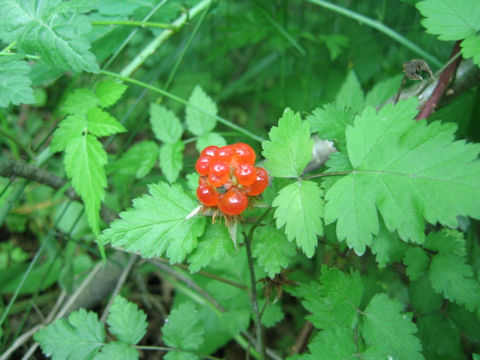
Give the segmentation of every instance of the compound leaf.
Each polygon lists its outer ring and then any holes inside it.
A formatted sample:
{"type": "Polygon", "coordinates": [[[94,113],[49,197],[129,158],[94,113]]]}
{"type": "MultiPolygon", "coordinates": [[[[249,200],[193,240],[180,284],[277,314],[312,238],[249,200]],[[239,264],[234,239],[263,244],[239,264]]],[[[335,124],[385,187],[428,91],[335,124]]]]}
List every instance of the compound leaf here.
{"type": "Polygon", "coordinates": [[[114,81],[108,80],[107,81],[103,81],[99,83],[96,87],[96,94],[98,98],[99,104],[100,106],[105,108],[114,105],[120,98],[126,90],[127,86],[123,84],[114,81]]]}
{"type": "Polygon", "coordinates": [[[54,133],[51,141],[50,148],[51,152],[56,152],[65,150],[72,139],[82,135],[82,132],[85,130],[86,122],[84,117],[80,115],[70,115],[63,119],[60,123],[54,133]]]}
{"type": "Polygon", "coordinates": [[[225,139],[224,138],[224,137],[217,133],[213,132],[202,135],[200,136],[199,136],[196,143],[196,147],[199,152],[201,152],[204,148],[208,146],[213,145],[220,147],[224,146],[227,144],[225,139]]]}
{"type": "Polygon", "coordinates": [[[138,352],[128,344],[121,342],[110,342],[101,348],[101,351],[95,356],[94,360],[120,360],[118,359],[127,360],[138,360],[139,358],[138,352]]]}
{"type": "Polygon", "coordinates": [[[308,346],[311,354],[304,355],[300,358],[303,360],[335,360],[339,359],[346,360],[353,360],[358,359],[357,351],[354,339],[354,333],[352,329],[341,327],[332,327],[334,328],[329,328],[318,333],[308,346]]]}
{"type": "Polygon", "coordinates": [[[150,121],[154,135],[159,140],[166,143],[174,143],[178,141],[181,137],[183,132],[183,128],[181,123],[177,116],[171,111],[162,106],[155,103],[150,103],[150,121]]]}
{"type": "Polygon", "coordinates": [[[108,164],[108,171],[118,174],[128,175],[132,175],[139,179],[144,177],[150,173],[156,162],[159,155],[159,149],[157,144],[152,141],[144,141],[131,146],[117,161],[108,164]]]}
{"type": "Polygon", "coordinates": [[[128,344],[137,344],[143,337],[145,335],[147,326],[146,315],[143,311],[138,309],[137,305],[128,301],[118,294],[115,298],[110,310],[107,320],[109,327],[109,331],[119,340],[128,344]]]}
{"type": "Polygon", "coordinates": [[[350,108],[354,111],[359,111],[363,109],[365,99],[364,98],[364,94],[359,81],[354,71],[352,69],[348,74],[338,93],[336,97],[336,102],[341,108],[346,106],[350,108]]]}
{"type": "Polygon", "coordinates": [[[99,105],[100,102],[96,94],[90,89],[81,88],[75,90],[67,96],[65,102],[62,106],[62,111],[67,114],[71,114],[84,115],[91,109],[99,105]]]}
{"type": "Polygon", "coordinates": [[[326,139],[335,141],[343,145],[345,144],[345,130],[347,126],[353,124],[354,112],[350,109],[345,107],[341,107],[336,104],[327,104],[320,108],[314,109],[311,115],[307,116],[306,120],[310,123],[312,133],[318,133],[318,136],[322,139],[326,139]]]}
{"type": "Polygon", "coordinates": [[[5,107],[9,105],[9,103],[16,105],[23,103],[30,104],[35,102],[33,91],[30,78],[28,76],[30,69],[26,61],[21,60],[20,56],[0,56],[0,107],[5,107]]]}
{"type": "Polygon", "coordinates": [[[97,107],[95,107],[90,109],[87,113],[86,124],[88,132],[98,137],[106,136],[127,131],[122,124],[116,120],[113,116],[97,107]]]}
{"type": "Polygon", "coordinates": [[[480,67],[480,36],[474,35],[470,35],[470,36],[464,39],[461,43],[461,51],[464,58],[472,58],[473,62],[478,66],[480,67]]]}
{"type": "Polygon", "coordinates": [[[218,111],[216,105],[213,101],[204,91],[201,87],[197,85],[190,96],[188,102],[189,104],[186,109],[186,123],[189,131],[198,136],[206,134],[212,131],[215,127],[217,121],[215,117],[218,111]]]}
{"type": "Polygon", "coordinates": [[[187,350],[197,350],[203,342],[203,335],[204,331],[199,314],[192,303],[187,302],[180,305],[170,313],[162,329],[162,339],[167,345],[178,349],[187,350]]]}
{"type": "Polygon", "coordinates": [[[430,262],[430,259],[426,252],[422,248],[414,247],[407,250],[404,255],[403,263],[407,266],[406,273],[410,280],[415,281],[419,280],[425,273],[427,269],[430,262]]]}
{"type": "Polygon", "coordinates": [[[165,177],[171,183],[177,179],[179,174],[183,167],[183,151],[186,147],[182,141],[178,141],[175,143],[165,143],[160,149],[160,166],[165,177]]]}

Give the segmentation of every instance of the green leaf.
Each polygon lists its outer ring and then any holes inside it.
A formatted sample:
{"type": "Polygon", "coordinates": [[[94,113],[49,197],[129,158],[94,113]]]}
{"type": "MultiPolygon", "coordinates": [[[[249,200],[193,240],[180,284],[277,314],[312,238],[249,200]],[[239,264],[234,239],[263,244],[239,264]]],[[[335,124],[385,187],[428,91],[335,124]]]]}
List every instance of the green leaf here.
{"type": "Polygon", "coordinates": [[[149,174],[156,162],[159,155],[159,148],[157,144],[152,141],[143,141],[130,147],[118,160],[108,164],[108,169],[110,173],[135,176],[138,179],[142,178],[149,174]]]}
{"type": "Polygon", "coordinates": [[[427,0],[416,3],[416,7],[425,18],[421,21],[422,25],[426,28],[426,32],[430,34],[438,35],[440,40],[450,41],[461,40],[471,35],[475,35],[480,29],[480,3],[476,0],[427,0]]]}
{"type": "Polygon", "coordinates": [[[108,136],[114,134],[122,132],[127,132],[123,125],[116,120],[113,116],[97,107],[95,107],[88,110],[87,115],[87,120],[86,124],[88,129],[88,132],[98,137],[108,136]]]}
{"type": "Polygon", "coordinates": [[[93,312],[88,312],[84,309],[79,310],[71,313],[67,319],[58,319],[53,323],[35,333],[34,338],[40,345],[43,352],[46,356],[50,356],[55,360],[81,360],[93,358],[105,340],[105,331],[103,325],[98,319],[97,314],[93,312]]]}
{"type": "Polygon", "coordinates": [[[426,252],[421,248],[417,247],[413,247],[408,249],[405,253],[403,261],[404,265],[407,266],[406,273],[411,281],[416,281],[420,279],[420,277],[424,276],[430,262],[430,259],[426,252]]]}
{"type": "Polygon", "coordinates": [[[438,311],[442,308],[444,301],[441,295],[436,293],[433,289],[430,281],[427,275],[419,278],[418,282],[411,282],[408,289],[409,293],[410,302],[412,307],[416,312],[420,314],[424,314],[438,311]]]}
{"type": "Polygon", "coordinates": [[[312,158],[313,141],[310,137],[309,123],[302,121],[300,115],[287,108],[278,122],[278,127],[272,127],[269,133],[270,141],[265,141],[262,143],[263,151],[262,153],[266,160],[265,166],[272,176],[277,177],[298,177],[312,158]]]}
{"type": "Polygon", "coordinates": [[[337,327],[343,327],[353,330],[357,323],[358,315],[358,308],[362,299],[363,291],[362,281],[358,272],[347,274],[335,268],[329,269],[324,265],[320,279],[320,284],[312,282],[310,285],[301,285],[299,291],[305,299],[302,303],[306,310],[312,313],[308,318],[314,326],[320,329],[327,329],[337,327]]]}
{"type": "Polygon", "coordinates": [[[152,129],[156,138],[161,141],[167,143],[174,143],[180,140],[183,132],[183,128],[181,123],[177,116],[171,111],[162,106],[155,103],[150,103],[150,121],[152,129]]]}
{"type": "Polygon", "coordinates": [[[35,100],[30,78],[28,76],[31,70],[26,61],[22,60],[20,56],[0,56],[0,79],[2,79],[0,83],[0,107],[7,107],[11,103],[15,105],[18,105],[22,103],[28,104],[35,103],[35,100]]]}
{"type": "Polygon", "coordinates": [[[137,305],[128,301],[118,294],[115,298],[110,310],[107,320],[109,327],[109,331],[119,340],[128,344],[137,344],[142,339],[146,332],[147,326],[146,315],[143,311],[138,309],[137,305]]]}
{"type": "Polygon", "coordinates": [[[463,233],[452,229],[443,229],[437,232],[433,232],[429,233],[424,243],[423,247],[430,250],[444,254],[450,254],[454,255],[458,257],[462,257],[466,256],[466,242],[463,233]]]}
{"type": "Polygon", "coordinates": [[[346,239],[348,244],[357,253],[362,255],[366,247],[371,245],[372,234],[378,234],[379,222],[377,211],[381,214],[388,230],[397,231],[402,240],[420,243],[424,241],[425,220],[433,224],[437,222],[450,227],[457,227],[457,215],[463,215],[480,218],[480,210],[476,200],[480,195],[480,162],[478,156],[480,144],[467,144],[463,141],[454,141],[455,126],[450,124],[415,122],[413,119],[417,112],[415,99],[400,102],[395,106],[387,105],[376,114],[374,108],[367,108],[355,121],[354,125],[347,127],[346,135],[348,155],[354,170],[336,182],[326,191],[325,224],[337,221],[337,235],[340,240],[346,239]]]}
{"type": "Polygon", "coordinates": [[[395,261],[400,261],[407,247],[405,243],[401,242],[398,236],[395,232],[390,232],[386,229],[384,224],[382,223],[380,227],[378,235],[374,236],[372,242],[371,249],[372,253],[376,255],[376,260],[380,269],[385,268],[387,264],[389,264],[395,261]]]}
{"type": "Polygon", "coordinates": [[[379,82],[374,85],[371,90],[367,93],[365,101],[365,106],[378,106],[382,104],[397,93],[400,87],[404,75],[399,74],[399,75],[394,76],[387,79],[379,82]]]}
{"type": "Polygon", "coordinates": [[[220,135],[217,133],[212,132],[210,133],[199,136],[196,143],[196,147],[199,152],[201,152],[204,148],[208,146],[213,145],[220,147],[225,146],[227,143],[225,139],[220,135]]]}
{"type": "Polygon", "coordinates": [[[162,340],[169,346],[184,350],[197,350],[203,342],[203,336],[204,330],[198,313],[193,304],[187,301],[179,306],[170,313],[162,329],[162,340]]]}
{"type": "Polygon", "coordinates": [[[429,275],[434,290],[439,293],[442,293],[445,298],[464,306],[470,311],[477,309],[480,303],[480,285],[478,281],[473,278],[473,272],[471,266],[465,263],[465,259],[449,254],[440,254],[435,255],[430,266],[429,275]]]}
{"type": "Polygon", "coordinates": [[[480,36],[472,35],[463,40],[460,45],[461,45],[461,51],[464,58],[474,58],[472,59],[475,64],[480,67],[480,36]]]}
{"type": "Polygon", "coordinates": [[[71,69],[77,72],[83,71],[98,72],[99,68],[94,55],[88,51],[90,45],[85,35],[89,33],[92,29],[88,18],[79,12],[85,9],[69,8],[61,5],[60,0],[53,1],[36,6],[29,1],[15,0],[5,0],[0,3],[0,37],[7,43],[15,41],[18,49],[25,53],[34,54],[39,54],[42,60],[55,67],[65,70],[71,69]]]}
{"type": "Polygon", "coordinates": [[[373,297],[365,310],[362,314],[362,323],[361,330],[367,346],[366,358],[371,355],[381,356],[385,359],[390,358],[401,360],[423,360],[424,358],[421,353],[422,347],[418,338],[413,335],[418,331],[410,316],[402,313],[402,305],[396,300],[389,299],[386,294],[378,294],[373,297]]]}
{"type": "Polygon", "coordinates": [[[107,80],[99,83],[96,87],[96,94],[98,98],[100,106],[105,108],[114,105],[120,98],[126,90],[127,86],[123,84],[111,80],[107,80]]]}
{"type": "Polygon", "coordinates": [[[189,352],[179,351],[169,351],[163,358],[166,360],[199,360],[199,357],[194,354],[189,352]]]}
{"type": "Polygon", "coordinates": [[[265,301],[259,302],[259,306],[263,311],[261,319],[261,323],[268,328],[272,327],[279,322],[284,318],[284,314],[280,305],[276,303],[269,303],[264,308],[265,301]]]}
{"type": "Polygon", "coordinates": [[[305,355],[300,359],[304,360],[354,360],[359,359],[354,339],[354,330],[343,327],[333,327],[319,332],[309,344],[308,346],[311,354],[305,355]]]}
{"type": "Polygon", "coordinates": [[[216,105],[209,96],[205,93],[201,87],[197,85],[190,96],[188,101],[190,106],[187,105],[186,110],[186,123],[189,131],[195,135],[200,136],[211,132],[215,127],[217,121],[215,117],[218,111],[216,105]]]}
{"type": "Polygon", "coordinates": [[[133,208],[119,214],[121,218],[114,221],[109,229],[104,231],[99,240],[117,247],[123,247],[127,250],[141,253],[145,257],[161,256],[165,252],[172,263],[182,262],[196,247],[198,238],[203,233],[206,219],[202,217],[195,217],[185,221],[186,216],[198,205],[178,184],[169,185],[162,182],[148,186],[150,195],[144,195],[133,200],[133,208]]]}
{"type": "Polygon", "coordinates": [[[314,109],[311,115],[307,116],[306,120],[310,123],[312,133],[318,133],[318,136],[322,139],[326,139],[335,141],[343,145],[345,144],[345,130],[347,126],[353,124],[354,112],[349,108],[345,107],[341,107],[336,104],[327,104],[320,108],[314,109]]]}
{"type": "Polygon", "coordinates": [[[127,360],[138,360],[139,358],[138,352],[128,344],[120,342],[110,342],[101,348],[101,351],[95,356],[94,360],[120,360],[118,359],[127,360]]]}
{"type": "Polygon", "coordinates": [[[364,104],[364,94],[359,81],[354,71],[352,69],[348,74],[344,82],[341,87],[339,92],[336,97],[336,104],[341,107],[345,107],[346,106],[350,108],[354,111],[362,111],[364,104]]]}
{"type": "Polygon", "coordinates": [[[50,149],[53,153],[65,150],[69,144],[72,139],[81,136],[86,127],[86,121],[84,117],[79,115],[70,115],[62,120],[53,134],[53,137],[50,145],[50,149]]]}
{"type": "Polygon", "coordinates": [[[266,226],[264,227],[260,227],[255,231],[252,249],[252,256],[258,260],[258,264],[261,265],[270,278],[273,278],[280,273],[282,269],[287,268],[296,252],[295,246],[290,242],[287,239],[284,233],[271,226],[266,226]]]}
{"type": "Polygon", "coordinates": [[[88,89],[80,88],[75,90],[67,96],[65,102],[62,106],[62,111],[67,114],[86,115],[89,110],[99,105],[100,101],[96,95],[92,90],[88,89]]]}
{"type": "Polygon", "coordinates": [[[179,141],[175,143],[166,143],[160,147],[160,166],[165,177],[171,183],[175,181],[178,178],[179,174],[183,167],[183,151],[185,148],[183,141],[179,141]]]}
{"type": "Polygon", "coordinates": [[[317,184],[311,181],[298,181],[287,186],[280,190],[277,197],[273,201],[272,206],[276,208],[274,215],[276,219],[276,225],[278,229],[285,226],[285,232],[289,241],[293,241],[295,238],[297,244],[310,259],[313,255],[318,242],[317,235],[323,235],[323,228],[321,219],[324,213],[324,205],[322,197],[323,193],[317,184]]]}
{"type": "Polygon", "coordinates": [[[105,194],[105,190],[107,183],[104,166],[107,162],[107,155],[103,148],[102,144],[92,135],[80,135],[70,140],[65,150],[64,162],[66,174],[72,181],[72,185],[84,202],[87,216],[90,225],[95,234],[100,232],[100,219],[99,214],[100,206],[105,194]]]}
{"type": "Polygon", "coordinates": [[[222,260],[227,254],[231,254],[234,250],[233,243],[226,225],[217,223],[208,226],[205,232],[199,241],[197,247],[187,260],[190,264],[189,268],[191,272],[196,272],[205,267],[215,262],[222,260]]]}

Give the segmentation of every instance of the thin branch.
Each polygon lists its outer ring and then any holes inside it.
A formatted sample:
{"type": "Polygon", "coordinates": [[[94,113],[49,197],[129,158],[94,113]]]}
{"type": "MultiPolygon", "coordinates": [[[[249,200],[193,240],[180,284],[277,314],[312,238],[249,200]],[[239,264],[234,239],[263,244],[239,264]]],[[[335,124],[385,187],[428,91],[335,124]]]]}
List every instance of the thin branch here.
{"type": "Polygon", "coordinates": [[[313,330],[313,326],[311,322],[307,321],[306,321],[303,326],[296,340],[294,345],[291,350],[290,355],[293,355],[301,353],[304,349],[307,344],[311,334],[312,334],[313,330]]]}
{"type": "Polygon", "coordinates": [[[156,28],[166,29],[177,30],[177,29],[174,25],[170,24],[150,22],[137,21],[121,20],[95,20],[90,22],[93,25],[114,25],[131,26],[147,28],[147,27],[156,28]]]}

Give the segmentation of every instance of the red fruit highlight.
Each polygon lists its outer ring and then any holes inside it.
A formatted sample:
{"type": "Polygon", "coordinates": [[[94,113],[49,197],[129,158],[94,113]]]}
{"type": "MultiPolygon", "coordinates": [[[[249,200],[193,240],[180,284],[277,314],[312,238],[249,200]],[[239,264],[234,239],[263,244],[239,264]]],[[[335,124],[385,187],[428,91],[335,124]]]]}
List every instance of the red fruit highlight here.
{"type": "Polygon", "coordinates": [[[258,167],[256,169],[256,174],[257,174],[255,182],[252,185],[245,187],[245,193],[250,196],[256,196],[262,193],[268,185],[269,181],[268,174],[265,169],[258,167]]]}
{"type": "Polygon", "coordinates": [[[209,206],[216,206],[218,202],[218,199],[219,195],[215,190],[214,188],[208,185],[200,185],[197,189],[196,193],[198,198],[204,205],[209,206]]]}
{"type": "Polygon", "coordinates": [[[235,169],[234,174],[239,184],[243,186],[247,186],[251,185],[256,181],[257,175],[256,169],[253,165],[247,164],[239,164],[235,169]]]}
{"type": "Polygon", "coordinates": [[[247,208],[248,204],[248,200],[246,195],[242,192],[236,188],[232,187],[224,194],[220,194],[218,201],[218,207],[224,214],[229,215],[237,215],[243,212],[247,208]]]}

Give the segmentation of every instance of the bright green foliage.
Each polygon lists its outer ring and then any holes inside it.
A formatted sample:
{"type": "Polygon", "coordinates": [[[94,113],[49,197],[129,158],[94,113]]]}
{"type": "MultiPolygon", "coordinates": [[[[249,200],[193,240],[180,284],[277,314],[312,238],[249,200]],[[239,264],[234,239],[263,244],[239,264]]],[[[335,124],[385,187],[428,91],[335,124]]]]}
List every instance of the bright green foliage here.
{"type": "Polygon", "coordinates": [[[180,121],[176,115],[171,111],[162,106],[155,103],[150,103],[150,121],[155,137],[159,140],[165,143],[174,143],[181,139],[183,131],[182,125],[180,121]]]}
{"type": "Polygon", "coordinates": [[[161,256],[165,252],[172,263],[182,262],[197,246],[197,239],[202,235],[206,219],[198,216],[185,221],[186,216],[197,206],[197,202],[184,192],[180,185],[176,184],[170,185],[162,182],[148,186],[150,195],[144,195],[133,200],[133,208],[120,213],[120,219],[114,221],[109,229],[106,229],[100,237],[100,241],[131,251],[139,252],[145,257],[161,256]]]}
{"type": "Polygon", "coordinates": [[[470,35],[470,36],[464,39],[461,43],[461,51],[464,58],[472,58],[473,62],[478,66],[480,67],[480,36],[474,35],[470,35]]]}
{"type": "Polygon", "coordinates": [[[157,144],[152,141],[144,141],[136,144],[131,147],[117,160],[108,164],[108,171],[117,174],[134,176],[138,179],[145,177],[152,169],[157,161],[159,154],[159,148],[157,144]]]}
{"type": "Polygon", "coordinates": [[[480,29],[480,3],[476,0],[425,0],[416,4],[416,7],[425,18],[421,21],[427,33],[438,35],[440,40],[450,41],[463,39],[471,35],[475,35],[480,29]]]}
{"type": "Polygon", "coordinates": [[[72,114],[85,115],[90,109],[100,105],[100,100],[96,94],[92,90],[84,88],[80,88],[82,89],[77,89],[68,95],[64,103],[61,108],[62,111],[67,114],[72,114]]]}
{"type": "Polygon", "coordinates": [[[227,143],[225,139],[219,134],[214,132],[213,132],[199,136],[196,143],[196,147],[199,152],[201,152],[204,148],[208,146],[213,145],[220,147],[225,146],[227,143]]]}
{"type": "MultiPolygon", "coordinates": [[[[234,249],[232,241],[227,227],[223,224],[213,224],[208,226],[203,236],[199,239],[198,246],[190,256],[188,260],[190,264],[189,271],[196,272],[200,270],[200,269],[223,259],[228,253],[232,253],[234,249]]],[[[197,187],[198,185],[198,179],[197,181],[197,187]]]]}
{"type": "Polygon", "coordinates": [[[81,116],[77,115],[69,115],[61,122],[55,132],[50,145],[50,148],[52,152],[64,151],[67,147],[72,137],[76,137],[81,136],[86,124],[85,118],[81,116]]]}
{"type": "Polygon", "coordinates": [[[168,346],[183,350],[192,351],[198,349],[203,342],[203,335],[204,331],[197,311],[192,303],[188,302],[180,305],[178,307],[171,311],[162,329],[162,339],[168,346]]]}
{"type": "Polygon", "coordinates": [[[398,301],[390,299],[386,294],[378,294],[373,297],[365,310],[362,314],[362,321],[361,330],[367,346],[367,350],[364,354],[367,359],[370,356],[387,359],[389,355],[392,359],[404,360],[419,360],[424,359],[421,353],[422,347],[419,340],[414,335],[418,330],[409,315],[401,314],[402,306],[398,301]]]}
{"type": "Polygon", "coordinates": [[[186,147],[182,141],[178,141],[174,143],[166,143],[161,146],[160,151],[160,166],[164,175],[169,182],[172,183],[177,179],[179,174],[183,167],[183,151],[186,147]]]}
{"type": "Polygon", "coordinates": [[[26,61],[21,60],[20,56],[0,56],[0,77],[2,80],[0,83],[0,107],[6,107],[10,103],[17,105],[24,103],[28,104],[36,102],[33,94],[33,90],[31,87],[31,79],[27,76],[31,70],[26,61]]]}
{"type": "Polygon", "coordinates": [[[450,229],[443,229],[437,232],[433,232],[429,233],[423,245],[424,248],[437,252],[444,254],[449,254],[454,255],[460,257],[464,257],[466,254],[466,246],[465,241],[464,234],[458,231],[450,229]]]}
{"type": "Polygon", "coordinates": [[[430,262],[430,259],[426,252],[421,248],[417,247],[412,247],[407,250],[404,257],[403,262],[407,267],[406,272],[410,280],[415,281],[424,275],[427,269],[430,262]]]}
{"type": "Polygon", "coordinates": [[[107,81],[103,81],[98,84],[95,91],[99,101],[99,106],[106,108],[111,106],[115,104],[120,98],[126,90],[127,86],[123,84],[114,81],[108,80],[107,81]]]}
{"type": "Polygon", "coordinates": [[[398,103],[395,107],[388,105],[381,109],[377,114],[373,108],[368,108],[356,119],[353,126],[347,127],[346,134],[348,156],[354,169],[352,173],[338,180],[326,193],[325,223],[337,222],[337,235],[340,240],[346,239],[348,245],[354,249],[358,254],[362,254],[372,241],[372,234],[377,234],[379,230],[378,209],[389,231],[397,230],[401,239],[420,243],[424,241],[425,220],[431,223],[439,222],[452,227],[457,225],[456,215],[465,215],[480,218],[480,210],[477,203],[480,193],[480,162],[476,160],[480,146],[454,140],[455,127],[450,124],[415,122],[413,118],[417,112],[415,100],[406,100],[398,103]]]}
{"type": "Polygon", "coordinates": [[[281,307],[278,303],[269,303],[264,307],[265,302],[263,301],[259,302],[259,307],[264,310],[262,314],[261,321],[264,326],[268,328],[272,327],[277,323],[281,321],[284,317],[284,314],[281,307]]]}
{"type": "Polygon", "coordinates": [[[296,243],[309,258],[313,256],[318,242],[317,235],[323,235],[323,227],[321,219],[324,212],[324,206],[322,198],[323,192],[315,182],[309,181],[298,181],[287,186],[280,190],[279,194],[273,201],[272,206],[276,208],[274,215],[276,219],[276,226],[279,229],[285,226],[285,232],[289,241],[296,240],[296,243]]]}
{"type": "Polygon", "coordinates": [[[87,112],[86,123],[86,127],[88,130],[88,132],[98,137],[102,137],[126,131],[126,129],[112,116],[106,112],[97,107],[94,107],[87,112]]]}
{"type": "Polygon", "coordinates": [[[90,45],[85,35],[91,31],[89,19],[80,13],[91,10],[91,6],[87,8],[62,6],[62,0],[53,0],[39,6],[34,2],[19,0],[5,0],[0,3],[0,38],[7,43],[17,41],[16,47],[23,52],[31,54],[39,54],[42,60],[55,67],[64,70],[98,72],[99,69],[93,54],[88,51],[90,45]]]}
{"type": "Polygon", "coordinates": [[[357,350],[354,340],[354,330],[342,327],[335,327],[320,331],[308,345],[311,354],[302,355],[301,360],[335,360],[339,359],[346,360],[354,360],[358,359],[357,350]]]}
{"type": "Polygon", "coordinates": [[[359,81],[354,71],[352,69],[348,74],[337,95],[336,100],[336,104],[341,107],[347,107],[351,108],[355,112],[363,109],[364,105],[364,94],[359,81]]]}
{"type": "Polygon", "coordinates": [[[217,121],[215,117],[218,111],[216,105],[208,95],[204,91],[201,87],[197,85],[190,96],[188,101],[190,106],[186,106],[186,122],[188,130],[195,135],[200,136],[211,132],[215,127],[217,121]]]}
{"type": "Polygon", "coordinates": [[[323,108],[318,108],[312,111],[311,115],[307,116],[306,120],[310,123],[312,133],[318,133],[318,136],[322,139],[329,139],[334,141],[342,146],[345,146],[345,130],[347,126],[353,124],[354,113],[351,109],[346,107],[343,108],[333,103],[324,105],[323,108]]]}
{"type": "Polygon", "coordinates": [[[138,352],[129,345],[125,343],[119,342],[111,342],[102,347],[100,352],[95,356],[94,360],[120,360],[118,359],[127,360],[138,360],[139,358],[138,352]]]}
{"type": "Polygon", "coordinates": [[[373,87],[367,94],[365,100],[365,106],[378,106],[382,104],[397,93],[403,78],[404,77],[400,74],[377,83],[373,87]]]}
{"type": "Polygon", "coordinates": [[[363,294],[363,287],[360,276],[357,272],[349,275],[335,268],[329,269],[323,266],[320,280],[320,285],[316,282],[309,285],[301,285],[299,291],[304,299],[302,303],[307,310],[313,314],[307,317],[315,327],[322,329],[341,327],[352,329],[356,326],[358,317],[358,310],[363,294]]]}
{"type": "Polygon", "coordinates": [[[105,340],[105,332],[102,323],[98,320],[97,313],[89,312],[83,309],[81,309],[70,314],[68,320],[64,319],[58,319],[52,324],[42,329],[35,334],[34,338],[40,345],[44,354],[48,356],[52,356],[52,360],[77,360],[92,359],[105,340]]]}
{"type": "Polygon", "coordinates": [[[114,334],[118,340],[130,344],[137,344],[143,337],[145,335],[147,326],[146,315],[143,311],[137,308],[136,304],[129,302],[124,298],[121,295],[116,296],[110,309],[110,313],[107,319],[110,333],[114,334]]]}
{"type": "Polygon", "coordinates": [[[308,123],[303,121],[298,113],[294,113],[292,110],[287,108],[278,122],[278,127],[272,127],[269,133],[270,141],[266,141],[262,143],[263,151],[262,153],[266,160],[265,166],[272,176],[277,177],[298,177],[311,159],[312,155],[313,142],[310,138],[310,128],[308,123]]]}
{"type": "Polygon", "coordinates": [[[384,268],[388,264],[394,261],[400,261],[407,247],[407,245],[401,241],[396,233],[389,232],[385,227],[386,226],[381,222],[378,235],[374,236],[373,239],[371,249],[372,253],[376,255],[376,260],[378,264],[379,268],[384,268]]]}
{"type": "Polygon", "coordinates": [[[286,235],[281,231],[276,229],[272,226],[265,227],[259,227],[255,232],[252,247],[252,256],[257,259],[259,264],[264,268],[270,278],[273,278],[282,271],[282,269],[287,268],[290,263],[292,258],[296,253],[294,244],[288,241],[286,235]]]}

